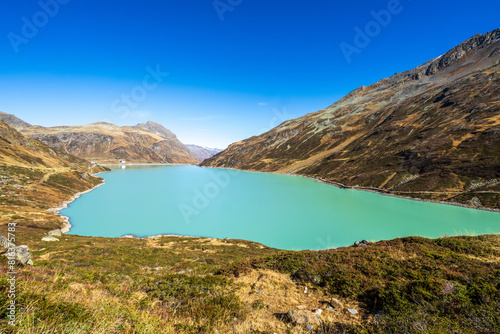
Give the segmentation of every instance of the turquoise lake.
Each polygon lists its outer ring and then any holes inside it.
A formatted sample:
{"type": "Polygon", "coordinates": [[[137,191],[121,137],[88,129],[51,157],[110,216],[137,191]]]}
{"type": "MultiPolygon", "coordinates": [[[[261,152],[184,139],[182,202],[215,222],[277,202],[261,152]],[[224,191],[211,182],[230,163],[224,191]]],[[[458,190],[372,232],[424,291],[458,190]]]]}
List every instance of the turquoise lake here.
{"type": "Polygon", "coordinates": [[[70,234],[89,236],[116,237],[133,234],[138,237],[166,234],[252,240],[271,247],[290,250],[317,250],[350,245],[355,241],[364,239],[375,241],[407,236],[419,236],[435,238],[445,235],[471,235],[500,233],[500,214],[448,205],[407,200],[363,191],[341,189],[303,177],[207,168],[192,166],[127,166],[127,169],[117,169],[98,175],[105,179],[105,185],[83,195],[60,213],[69,217],[72,225],[70,234]]]}

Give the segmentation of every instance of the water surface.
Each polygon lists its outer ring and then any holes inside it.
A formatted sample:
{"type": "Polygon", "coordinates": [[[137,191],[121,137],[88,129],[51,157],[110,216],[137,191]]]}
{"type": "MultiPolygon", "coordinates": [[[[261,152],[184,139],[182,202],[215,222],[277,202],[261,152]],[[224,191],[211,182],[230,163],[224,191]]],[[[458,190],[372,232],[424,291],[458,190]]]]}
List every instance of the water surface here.
{"type": "Polygon", "coordinates": [[[71,234],[90,236],[117,237],[130,234],[140,237],[164,234],[169,234],[250,240],[281,249],[311,249],[315,250],[350,245],[357,240],[366,239],[374,241],[416,235],[433,238],[448,235],[471,235],[500,233],[500,214],[448,205],[415,201],[355,190],[344,190],[303,177],[186,166],[129,167],[125,169],[117,169],[98,175],[104,178],[106,184],[80,197],[60,213],[69,217],[72,225],[71,234]]]}

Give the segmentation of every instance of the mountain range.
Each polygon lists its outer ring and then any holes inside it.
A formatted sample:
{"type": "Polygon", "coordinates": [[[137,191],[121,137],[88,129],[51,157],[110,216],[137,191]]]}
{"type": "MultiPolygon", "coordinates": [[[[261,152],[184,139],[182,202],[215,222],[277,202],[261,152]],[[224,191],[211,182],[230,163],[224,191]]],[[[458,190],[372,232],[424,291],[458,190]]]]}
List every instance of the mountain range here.
{"type": "Polygon", "coordinates": [[[44,143],[63,152],[93,161],[105,163],[113,163],[123,160],[138,163],[177,163],[196,164],[220,151],[216,149],[210,149],[194,145],[187,146],[178,140],[175,134],[160,124],[150,121],[132,126],[118,126],[104,122],[99,122],[81,126],[62,126],[50,127],[34,126],[20,119],[13,115],[0,112],[0,118],[23,134],[39,140],[44,143]]]}
{"type": "Polygon", "coordinates": [[[196,145],[191,144],[187,144],[186,147],[201,161],[202,161],[209,158],[222,151],[222,149],[214,148],[203,147],[196,145]]]}
{"type": "Polygon", "coordinates": [[[454,202],[500,208],[500,28],[487,33],[475,35],[446,53],[412,70],[396,74],[366,87],[360,87],[327,108],[283,123],[267,132],[230,145],[226,150],[202,162],[202,166],[234,168],[248,170],[305,175],[346,187],[368,188],[401,196],[454,202]]]}

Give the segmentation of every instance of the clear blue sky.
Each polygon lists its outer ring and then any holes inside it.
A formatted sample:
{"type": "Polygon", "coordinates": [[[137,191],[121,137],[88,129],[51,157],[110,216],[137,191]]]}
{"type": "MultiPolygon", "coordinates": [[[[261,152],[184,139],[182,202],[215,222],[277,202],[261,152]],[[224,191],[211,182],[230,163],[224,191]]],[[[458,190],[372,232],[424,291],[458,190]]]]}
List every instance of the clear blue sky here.
{"type": "Polygon", "coordinates": [[[443,53],[471,36],[499,28],[500,1],[439,1],[421,0],[361,1],[306,0],[300,1],[220,0],[216,10],[213,0],[143,0],[139,1],[69,0],[43,0],[45,11],[37,1],[2,1],[3,9],[0,13],[0,110],[17,116],[31,123],[47,126],[85,124],[97,121],[107,121],[121,125],[131,125],[149,120],[157,121],[176,133],[183,142],[223,148],[231,143],[265,131],[285,120],[325,108],[355,88],[412,68],[443,53]],[[373,11],[378,12],[392,9],[390,20],[382,15],[382,24],[374,24],[373,11]],[[366,33],[367,26],[371,36],[369,42],[360,40],[355,44],[356,26],[366,33]],[[346,58],[340,45],[358,48],[346,58]],[[162,74],[155,79],[148,73],[158,69],[162,74]]]}

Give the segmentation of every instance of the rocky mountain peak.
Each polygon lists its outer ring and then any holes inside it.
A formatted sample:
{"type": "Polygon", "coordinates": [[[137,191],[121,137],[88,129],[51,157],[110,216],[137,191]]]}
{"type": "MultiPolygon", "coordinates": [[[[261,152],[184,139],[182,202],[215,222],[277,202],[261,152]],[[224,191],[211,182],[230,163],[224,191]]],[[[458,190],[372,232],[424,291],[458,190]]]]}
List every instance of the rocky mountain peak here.
{"type": "Polygon", "coordinates": [[[148,131],[166,139],[170,139],[177,138],[175,134],[169,130],[167,129],[162,125],[153,121],[148,121],[144,123],[140,123],[133,127],[133,128],[142,129],[148,131]]]}
{"type": "Polygon", "coordinates": [[[0,119],[3,119],[5,123],[15,128],[18,128],[31,127],[32,125],[22,120],[11,114],[3,113],[5,112],[0,112],[0,119]]]}
{"type": "MultiPolygon", "coordinates": [[[[425,74],[428,75],[432,75],[446,68],[455,64],[461,60],[470,53],[471,53],[488,46],[496,42],[499,42],[500,32],[500,28],[484,34],[477,34],[452,49],[443,55],[439,57],[429,65],[425,74]]],[[[500,42],[499,45],[500,48],[500,42]]]]}

